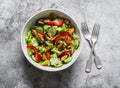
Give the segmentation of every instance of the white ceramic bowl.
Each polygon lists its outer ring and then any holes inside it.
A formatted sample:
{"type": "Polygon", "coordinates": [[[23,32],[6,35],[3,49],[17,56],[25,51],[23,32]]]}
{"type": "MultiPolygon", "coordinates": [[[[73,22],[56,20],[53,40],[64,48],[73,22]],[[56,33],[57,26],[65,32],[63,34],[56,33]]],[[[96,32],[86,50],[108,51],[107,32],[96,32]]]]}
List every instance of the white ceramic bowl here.
{"type": "Polygon", "coordinates": [[[72,17],[64,12],[63,11],[50,9],[51,10],[44,10],[37,13],[28,19],[23,28],[21,34],[21,44],[23,52],[26,58],[31,64],[39,69],[47,71],[59,71],[67,68],[73,64],[77,59],[81,51],[82,42],[81,33],[80,29],[79,29],[77,24],[72,18],[72,17]],[[80,41],[80,45],[78,49],[76,50],[72,56],[72,61],[67,64],[66,64],[59,68],[49,67],[45,66],[41,66],[30,58],[27,53],[27,48],[26,47],[27,45],[25,40],[25,36],[29,28],[34,24],[35,24],[35,23],[39,18],[43,18],[48,16],[51,12],[53,12],[58,16],[62,18],[65,18],[70,20],[72,26],[73,25],[75,27],[75,31],[76,33],[79,37],[80,41]]]}

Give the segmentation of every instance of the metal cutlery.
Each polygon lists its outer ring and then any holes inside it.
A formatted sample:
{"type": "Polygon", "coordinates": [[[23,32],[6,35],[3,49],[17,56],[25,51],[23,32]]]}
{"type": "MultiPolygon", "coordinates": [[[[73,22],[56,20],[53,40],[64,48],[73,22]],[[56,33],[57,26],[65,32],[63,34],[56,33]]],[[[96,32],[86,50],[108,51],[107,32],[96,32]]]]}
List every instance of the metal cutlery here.
{"type": "Polygon", "coordinates": [[[93,29],[91,37],[92,51],[94,55],[94,61],[96,65],[97,68],[100,69],[102,68],[102,66],[101,62],[99,58],[96,54],[94,48],[95,45],[98,39],[100,26],[99,24],[95,24],[93,29]]]}
{"type": "Polygon", "coordinates": [[[91,36],[86,22],[82,22],[84,23],[81,23],[82,31],[83,34],[85,39],[87,40],[91,48],[91,51],[89,59],[87,61],[85,71],[89,73],[91,71],[92,63],[92,59],[94,54],[94,60],[95,64],[98,69],[102,68],[101,62],[99,58],[96,54],[94,50],[94,46],[96,43],[98,38],[100,26],[99,24],[95,24],[92,32],[92,34],[91,36]]]}
{"type": "MultiPolygon", "coordinates": [[[[81,23],[82,32],[84,37],[88,42],[90,46],[91,47],[92,47],[91,44],[91,39],[90,41],[91,38],[89,30],[87,25],[86,22],[82,22],[84,23],[81,23]]],[[[89,73],[91,70],[92,64],[92,60],[93,56],[92,55],[92,51],[91,51],[89,59],[88,59],[86,64],[85,71],[89,73]]]]}
{"type": "Polygon", "coordinates": [[[92,61],[93,57],[92,51],[91,51],[89,59],[87,61],[85,69],[86,72],[89,73],[91,72],[92,65],[92,61]]]}

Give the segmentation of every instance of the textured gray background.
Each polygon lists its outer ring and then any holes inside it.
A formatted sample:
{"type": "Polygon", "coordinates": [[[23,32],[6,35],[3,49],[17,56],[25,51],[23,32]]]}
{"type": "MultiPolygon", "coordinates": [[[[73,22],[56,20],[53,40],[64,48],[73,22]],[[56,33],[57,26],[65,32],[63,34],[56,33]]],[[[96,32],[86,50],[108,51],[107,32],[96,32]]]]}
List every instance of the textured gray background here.
{"type": "Polygon", "coordinates": [[[120,88],[120,33],[120,0],[0,0],[0,88],[120,88]],[[38,11],[43,10],[41,9],[46,9],[49,8],[53,8],[60,9],[66,12],[72,16],[80,26],[80,23],[85,20],[87,21],[91,31],[95,22],[101,24],[101,28],[100,33],[99,40],[95,48],[97,52],[98,56],[99,55],[103,65],[103,69],[101,70],[97,70],[94,64],[92,70],[91,74],[86,74],[84,70],[85,66],[85,64],[89,56],[90,49],[88,44],[84,39],[83,42],[83,48],[78,60],[76,61],[74,65],[65,70],[58,72],[50,73],[52,72],[47,72],[40,70],[39,70],[31,65],[25,58],[22,52],[20,44],[20,33],[23,26],[28,18],[38,11]]]}

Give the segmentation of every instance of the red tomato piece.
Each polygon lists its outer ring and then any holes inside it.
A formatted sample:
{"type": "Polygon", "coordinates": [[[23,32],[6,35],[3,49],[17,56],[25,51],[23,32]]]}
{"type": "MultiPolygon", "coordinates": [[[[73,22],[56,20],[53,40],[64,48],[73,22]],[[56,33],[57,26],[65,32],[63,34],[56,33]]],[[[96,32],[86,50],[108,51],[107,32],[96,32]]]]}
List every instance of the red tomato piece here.
{"type": "Polygon", "coordinates": [[[56,37],[54,40],[55,45],[57,41],[61,39],[65,39],[67,37],[68,33],[69,32],[62,32],[57,36],[56,37]]]}
{"type": "Polygon", "coordinates": [[[39,53],[37,52],[36,51],[35,56],[36,62],[40,62],[41,61],[41,57],[39,53]]]}
{"type": "Polygon", "coordinates": [[[61,19],[57,21],[45,20],[45,23],[51,25],[58,26],[62,26],[62,25],[64,21],[64,20],[61,19]]]}
{"type": "Polygon", "coordinates": [[[73,54],[72,53],[72,51],[70,50],[66,50],[58,56],[60,57],[60,58],[65,55],[73,54]]]}
{"type": "Polygon", "coordinates": [[[34,46],[29,46],[28,44],[27,49],[32,49],[36,52],[38,52],[38,49],[34,46]]]}
{"type": "Polygon", "coordinates": [[[35,56],[36,62],[40,62],[41,61],[41,57],[39,53],[38,54],[38,49],[34,46],[29,46],[28,44],[27,49],[33,49],[35,52],[35,56]]]}
{"type": "Polygon", "coordinates": [[[62,32],[58,35],[65,36],[69,35],[68,34],[68,32],[62,32]]]}

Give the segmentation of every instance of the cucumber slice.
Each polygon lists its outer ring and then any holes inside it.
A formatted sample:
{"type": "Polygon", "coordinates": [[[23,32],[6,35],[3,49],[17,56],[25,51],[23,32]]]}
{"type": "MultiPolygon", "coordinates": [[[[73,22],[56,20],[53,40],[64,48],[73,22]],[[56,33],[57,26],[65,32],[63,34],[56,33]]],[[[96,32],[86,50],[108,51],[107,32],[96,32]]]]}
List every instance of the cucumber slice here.
{"type": "Polygon", "coordinates": [[[41,61],[39,64],[43,66],[48,65],[50,65],[50,61],[48,60],[44,60],[46,61],[41,61]]]}
{"type": "Polygon", "coordinates": [[[27,52],[29,56],[32,56],[34,54],[34,50],[32,49],[27,49],[27,52]]]}
{"type": "Polygon", "coordinates": [[[39,32],[43,32],[43,28],[41,27],[36,27],[36,30],[39,32]]]}
{"type": "Polygon", "coordinates": [[[49,25],[45,25],[43,26],[44,32],[45,33],[47,33],[49,29],[51,26],[49,25]]]}
{"type": "Polygon", "coordinates": [[[72,53],[74,53],[76,49],[74,49],[76,48],[72,46],[71,49],[72,53]]]}
{"type": "Polygon", "coordinates": [[[45,41],[45,44],[51,47],[52,48],[53,47],[53,43],[50,41],[45,41]]]}
{"type": "Polygon", "coordinates": [[[76,38],[73,42],[73,46],[77,49],[79,45],[79,40],[77,39],[76,38]]]}
{"type": "Polygon", "coordinates": [[[43,32],[43,28],[40,26],[33,26],[33,29],[35,29],[39,32],[43,32]]]}
{"type": "Polygon", "coordinates": [[[35,56],[33,55],[31,56],[32,60],[36,62],[35,56]]]}
{"type": "Polygon", "coordinates": [[[56,35],[57,32],[55,28],[51,27],[50,29],[49,27],[48,33],[52,34],[53,36],[56,35]]]}
{"type": "Polygon", "coordinates": [[[64,61],[65,64],[70,62],[72,59],[72,57],[69,57],[65,60],[64,61]]]}
{"type": "Polygon", "coordinates": [[[62,66],[63,66],[63,64],[60,60],[59,63],[54,67],[58,68],[62,66]]]}

